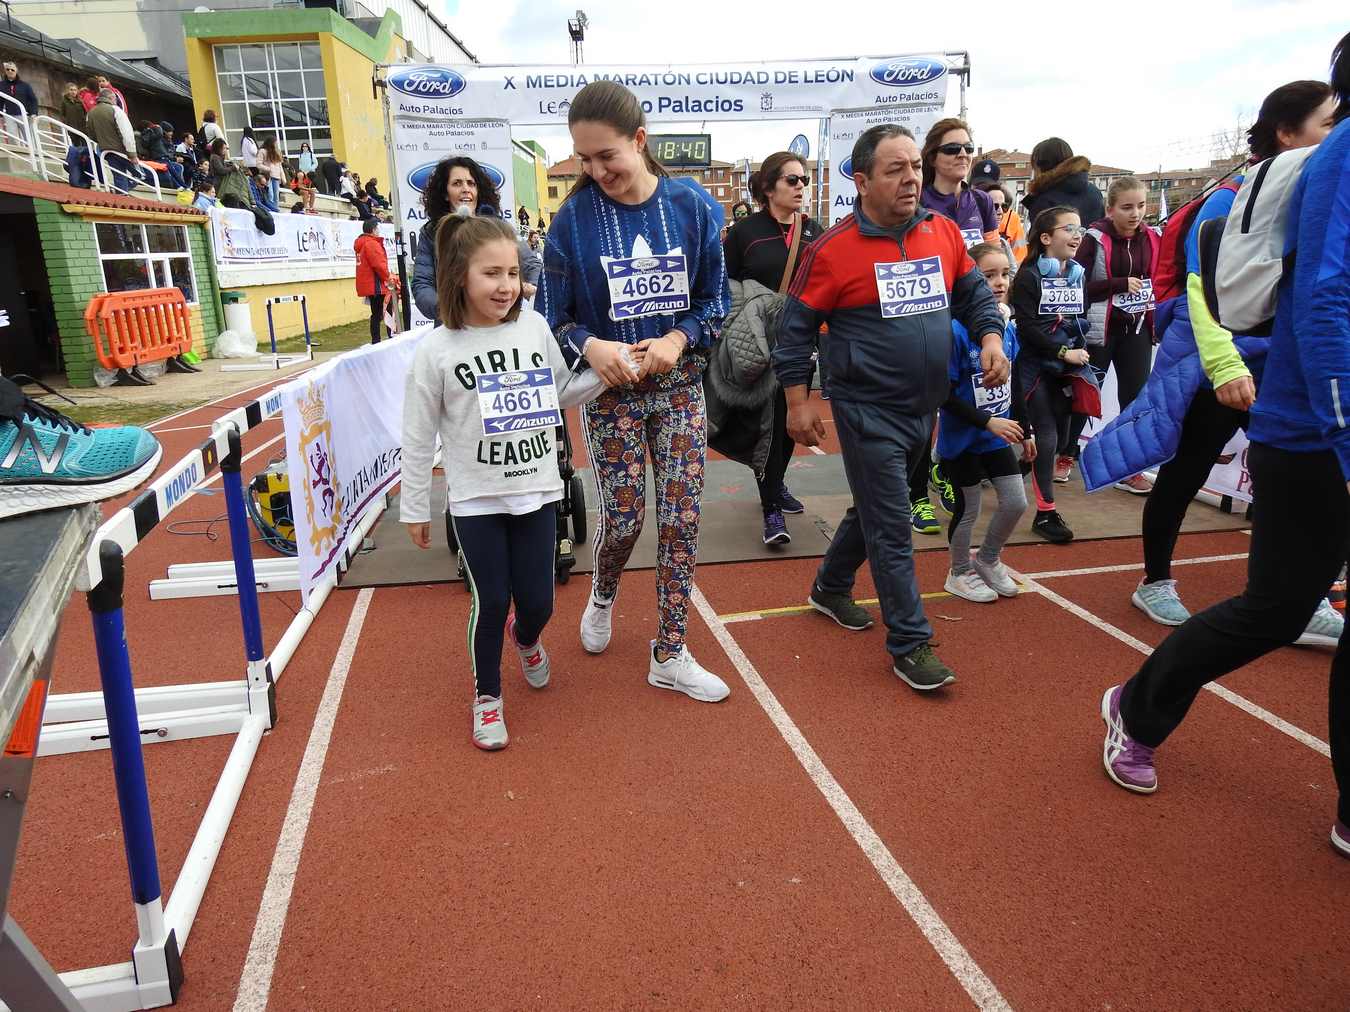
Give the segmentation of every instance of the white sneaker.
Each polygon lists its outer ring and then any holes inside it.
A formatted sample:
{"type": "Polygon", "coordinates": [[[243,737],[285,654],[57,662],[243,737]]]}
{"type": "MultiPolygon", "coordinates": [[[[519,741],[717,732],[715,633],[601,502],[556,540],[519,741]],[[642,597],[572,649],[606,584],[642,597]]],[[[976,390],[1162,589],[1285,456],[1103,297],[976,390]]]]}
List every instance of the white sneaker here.
{"type": "Polygon", "coordinates": [[[652,650],[648,678],[649,684],[661,688],[682,692],[694,699],[706,702],[719,702],[729,695],[730,689],[721,679],[700,666],[694,659],[686,646],[682,646],[680,651],[663,662],[657,661],[655,654],[656,641],[652,641],[652,650]]]}
{"type": "Polygon", "coordinates": [[[592,592],[582,616],[580,626],[580,638],[582,646],[588,653],[597,654],[602,653],[608,647],[612,633],[612,607],[615,600],[605,601],[600,599],[592,592]]]}
{"type": "Polygon", "coordinates": [[[970,601],[978,603],[990,603],[997,600],[998,594],[986,584],[979,574],[972,569],[959,574],[949,571],[944,586],[947,592],[970,601]]]}
{"type": "Polygon", "coordinates": [[[472,738],[474,745],[483,750],[497,750],[507,747],[508,737],[504,719],[501,699],[488,696],[478,696],[473,706],[473,727],[472,738]]]}
{"type": "Polygon", "coordinates": [[[532,688],[541,689],[548,684],[550,676],[550,665],[548,656],[541,640],[530,646],[521,646],[516,635],[516,621],[514,613],[508,619],[506,632],[511,642],[516,648],[520,661],[522,672],[527,682],[532,688]]]}
{"type": "Polygon", "coordinates": [[[1013,577],[1010,570],[1001,560],[997,560],[991,565],[983,563],[975,554],[971,559],[974,570],[987,586],[1000,596],[1007,597],[1014,597],[1020,595],[1021,587],[1013,577]]]}
{"type": "Polygon", "coordinates": [[[1296,645],[1322,647],[1332,649],[1336,649],[1344,627],[1344,617],[1330,603],[1325,597],[1318,605],[1303,634],[1295,641],[1296,645]]]}

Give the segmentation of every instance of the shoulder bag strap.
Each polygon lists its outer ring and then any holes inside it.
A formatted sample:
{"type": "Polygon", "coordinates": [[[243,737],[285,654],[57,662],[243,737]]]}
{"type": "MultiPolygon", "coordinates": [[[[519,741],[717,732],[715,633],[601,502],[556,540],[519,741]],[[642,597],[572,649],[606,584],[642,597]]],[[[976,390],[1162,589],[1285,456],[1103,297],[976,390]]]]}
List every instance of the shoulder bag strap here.
{"type": "Polygon", "coordinates": [[[801,235],[804,230],[804,216],[798,213],[794,218],[788,255],[785,269],[778,288],[778,293],[782,294],[786,292],[791,282],[797,259],[801,240],[801,235]]]}

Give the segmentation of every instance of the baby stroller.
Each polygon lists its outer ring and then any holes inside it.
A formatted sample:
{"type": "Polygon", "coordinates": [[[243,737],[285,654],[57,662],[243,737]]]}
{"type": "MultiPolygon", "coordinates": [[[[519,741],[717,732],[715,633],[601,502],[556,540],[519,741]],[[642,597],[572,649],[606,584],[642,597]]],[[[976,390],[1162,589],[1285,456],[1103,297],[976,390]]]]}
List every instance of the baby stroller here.
{"type": "MultiPolygon", "coordinates": [[[[574,545],[585,541],[587,534],[586,502],[583,483],[572,464],[572,446],[567,428],[565,424],[555,429],[559,471],[563,482],[562,497],[556,504],[557,516],[554,569],[557,583],[566,584],[576,563],[574,545]]],[[[445,518],[447,542],[456,559],[458,579],[464,580],[466,573],[464,558],[456,539],[448,503],[445,518]]]]}

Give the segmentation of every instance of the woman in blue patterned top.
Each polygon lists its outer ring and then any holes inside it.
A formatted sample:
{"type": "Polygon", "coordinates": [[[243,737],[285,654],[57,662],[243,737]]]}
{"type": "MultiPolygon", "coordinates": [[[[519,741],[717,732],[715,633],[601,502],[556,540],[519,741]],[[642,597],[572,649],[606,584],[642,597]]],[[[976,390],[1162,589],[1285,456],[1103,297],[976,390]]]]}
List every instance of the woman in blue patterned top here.
{"type": "Polygon", "coordinates": [[[646,459],[650,453],[656,473],[658,533],[657,584],[660,627],[650,655],[648,683],[714,703],[729,695],[727,684],[697,664],[685,644],[689,598],[692,592],[706,454],[706,432],[702,380],[708,352],[731,302],[720,241],[721,211],[696,182],[671,179],[646,148],[645,116],[636,97],[619,83],[598,80],[581,89],[570,106],[568,124],[583,173],[549,226],[538,305],[575,368],[595,369],[609,389],[582,412],[600,503],[594,542],[595,566],[591,596],[581,622],[581,643],[589,653],[605,651],[611,638],[613,605],[621,575],[640,534],[645,513],[646,459]]]}

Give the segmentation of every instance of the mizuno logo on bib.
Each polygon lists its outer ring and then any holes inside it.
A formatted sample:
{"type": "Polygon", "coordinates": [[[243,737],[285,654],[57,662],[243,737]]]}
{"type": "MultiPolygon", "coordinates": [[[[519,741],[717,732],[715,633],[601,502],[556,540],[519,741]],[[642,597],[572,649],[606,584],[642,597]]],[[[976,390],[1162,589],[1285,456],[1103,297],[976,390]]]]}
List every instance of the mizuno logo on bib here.
{"type": "Polygon", "coordinates": [[[1040,301],[1038,312],[1044,315],[1053,315],[1057,314],[1072,315],[1082,314],[1085,310],[1083,286],[1073,285],[1067,278],[1042,278],[1040,301]]]}
{"type": "Polygon", "coordinates": [[[918,260],[874,264],[875,273],[882,318],[892,318],[916,315],[948,309],[949,303],[940,257],[936,255],[918,260]]]}
{"type": "Polygon", "coordinates": [[[686,260],[682,253],[618,258],[602,258],[610,299],[610,317],[616,321],[660,315],[682,314],[690,309],[690,300],[686,260]]]}

